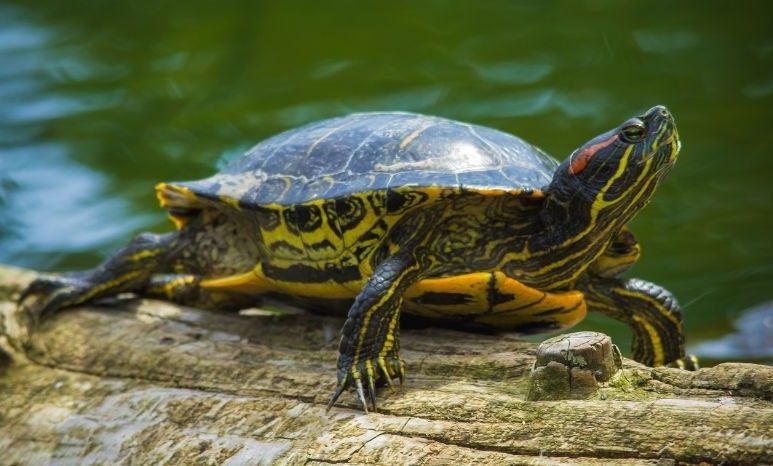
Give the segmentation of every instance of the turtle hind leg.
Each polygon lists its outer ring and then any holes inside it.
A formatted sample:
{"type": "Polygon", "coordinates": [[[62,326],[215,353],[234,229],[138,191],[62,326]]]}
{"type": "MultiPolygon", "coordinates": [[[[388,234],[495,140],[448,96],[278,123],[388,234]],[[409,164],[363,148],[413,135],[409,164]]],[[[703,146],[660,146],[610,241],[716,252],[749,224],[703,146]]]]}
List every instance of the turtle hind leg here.
{"type": "Polygon", "coordinates": [[[123,292],[139,291],[143,288],[153,272],[163,266],[169,254],[175,247],[177,235],[173,233],[164,235],[144,233],[139,235],[126,246],[96,268],[87,271],[58,274],[45,274],[38,277],[23,291],[19,299],[19,304],[26,304],[28,299],[34,297],[38,299],[29,309],[37,318],[59,310],[123,292]]]}

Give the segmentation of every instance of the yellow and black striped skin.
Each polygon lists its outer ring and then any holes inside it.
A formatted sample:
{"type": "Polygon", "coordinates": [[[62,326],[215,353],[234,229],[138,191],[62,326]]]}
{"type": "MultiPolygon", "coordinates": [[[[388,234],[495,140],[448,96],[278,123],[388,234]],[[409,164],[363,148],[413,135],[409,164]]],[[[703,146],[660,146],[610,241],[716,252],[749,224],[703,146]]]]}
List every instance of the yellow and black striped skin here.
{"type": "Polygon", "coordinates": [[[656,186],[674,164],[680,145],[673,120],[664,107],[656,107],[581,146],[562,165],[517,138],[477,126],[409,114],[362,114],[312,125],[270,139],[210,179],[187,183],[162,183],[157,188],[160,201],[180,230],[176,234],[140,237],[100,267],[73,278],[46,277],[33,284],[26,293],[47,296],[46,312],[128,289],[177,301],[216,307],[237,307],[260,295],[279,294],[347,313],[339,350],[338,386],[331,405],[347,386],[355,386],[366,410],[365,390],[375,409],[375,384],[405,374],[399,355],[399,309],[427,317],[504,330],[539,331],[565,328],[582,319],[589,308],[626,321],[634,330],[634,357],[647,364],[679,364],[684,356],[684,335],[677,304],[665,290],[645,282],[615,278],[638,259],[639,246],[624,225],[648,202],[656,186]]]}
{"type": "MultiPolygon", "coordinates": [[[[329,306],[344,313],[373,273],[373,264],[382,262],[376,255],[391,256],[401,249],[399,242],[383,241],[387,233],[410,227],[403,224],[408,217],[402,209],[420,210],[425,217],[446,225],[462,236],[442,235],[423,246],[432,248],[433,271],[425,271],[426,277],[405,290],[406,311],[422,316],[492,328],[535,332],[560,329],[573,325],[585,316],[585,307],[580,293],[570,290],[548,292],[536,289],[508,277],[498,270],[511,259],[506,255],[512,239],[520,237],[523,244],[534,231],[529,220],[542,202],[541,195],[532,193],[526,198],[518,192],[478,192],[449,189],[426,188],[421,191],[393,190],[389,195],[401,209],[376,202],[387,197],[368,193],[357,229],[349,229],[339,236],[314,230],[319,236],[301,234],[302,229],[287,227],[287,209],[298,209],[298,206],[275,206],[277,223],[260,222],[260,263],[246,274],[207,279],[200,284],[207,290],[228,290],[251,294],[273,293],[298,298],[313,298],[317,307],[329,306]],[[307,253],[321,241],[345,251],[321,258],[307,253]],[[491,218],[499,219],[492,229],[491,218]],[[347,243],[358,247],[346,250],[347,243]]],[[[173,186],[161,185],[159,189],[164,203],[186,193],[173,186]]],[[[326,209],[320,207],[321,223],[327,223],[326,209]]],[[[243,217],[251,213],[237,212],[243,217]]]]}

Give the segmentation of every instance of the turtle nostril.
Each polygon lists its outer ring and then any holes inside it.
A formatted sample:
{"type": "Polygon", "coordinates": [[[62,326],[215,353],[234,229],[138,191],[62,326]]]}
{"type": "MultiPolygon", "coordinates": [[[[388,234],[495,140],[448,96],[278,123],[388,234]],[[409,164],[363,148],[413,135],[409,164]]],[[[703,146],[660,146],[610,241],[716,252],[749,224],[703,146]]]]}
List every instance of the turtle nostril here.
{"type": "Polygon", "coordinates": [[[661,105],[656,105],[648,110],[643,117],[645,119],[651,118],[660,119],[672,119],[671,115],[665,106],[661,105]]]}

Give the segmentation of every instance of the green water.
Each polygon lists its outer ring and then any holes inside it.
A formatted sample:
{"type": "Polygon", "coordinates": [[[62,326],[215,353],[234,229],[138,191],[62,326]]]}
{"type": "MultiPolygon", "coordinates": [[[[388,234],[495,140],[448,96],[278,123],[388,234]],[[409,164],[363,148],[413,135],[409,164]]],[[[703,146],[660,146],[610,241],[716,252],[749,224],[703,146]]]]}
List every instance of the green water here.
{"type": "MultiPolygon", "coordinates": [[[[645,255],[631,273],[671,288],[683,304],[690,345],[729,334],[742,310],[773,300],[772,180],[773,35],[765,8],[718,2],[614,2],[610,1],[474,2],[220,2],[111,2],[38,0],[34,2],[0,2],[0,262],[48,270],[65,270],[92,266],[139,231],[172,229],[157,206],[152,187],[158,181],[204,177],[222,160],[275,133],[317,119],[366,110],[409,110],[488,125],[519,135],[560,159],[589,138],[656,104],[666,104],[675,115],[684,144],[680,161],[649,207],[636,218],[633,225],[645,255]]],[[[627,329],[600,316],[591,316],[581,327],[605,330],[626,347],[627,329]]]]}

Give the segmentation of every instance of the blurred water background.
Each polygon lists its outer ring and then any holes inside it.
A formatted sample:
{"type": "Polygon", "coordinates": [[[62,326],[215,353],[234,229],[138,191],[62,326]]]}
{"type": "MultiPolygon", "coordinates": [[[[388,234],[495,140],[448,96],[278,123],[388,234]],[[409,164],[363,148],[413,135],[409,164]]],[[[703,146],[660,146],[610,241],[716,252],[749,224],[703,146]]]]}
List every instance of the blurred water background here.
{"type": "MultiPolygon", "coordinates": [[[[683,304],[690,347],[709,363],[730,359],[771,361],[773,349],[773,220],[773,35],[766,9],[723,2],[544,1],[538,2],[344,2],[166,1],[116,2],[39,0],[31,2],[1,0],[0,5],[0,262],[53,271],[91,267],[141,230],[172,230],[156,202],[152,186],[160,180],[192,179],[209,175],[220,163],[271,134],[321,118],[368,110],[403,110],[432,114],[487,125],[519,135],[562,160],[579,144],[655,104],[666,104],[676,117],[684,145],[680,161],[651,204],[632,224],[645,253],[631,273],[671,288],[683,304]]],[[[600,316],[590,316],[579,328],[604,330],[626,349],[630,335],[625,327],[600,316]]]]}

